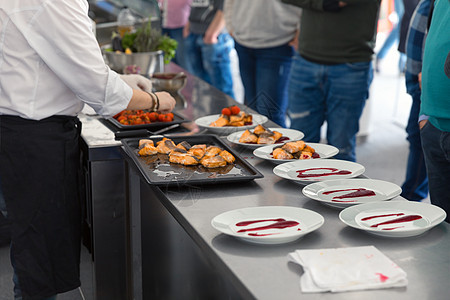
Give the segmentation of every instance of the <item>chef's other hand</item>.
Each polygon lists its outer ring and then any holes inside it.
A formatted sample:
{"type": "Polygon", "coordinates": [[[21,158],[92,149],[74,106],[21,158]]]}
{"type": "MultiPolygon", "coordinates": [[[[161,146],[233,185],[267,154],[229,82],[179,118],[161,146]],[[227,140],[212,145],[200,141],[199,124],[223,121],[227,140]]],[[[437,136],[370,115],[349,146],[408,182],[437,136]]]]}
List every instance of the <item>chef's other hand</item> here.
{"type": "Polygon", "coordinates": [[[158,112],[163,113],[167,113],[171,112],[174,108],[176,104],[176,100],[167,92],[156,92],[157,95],[159,99],[159,105],[158,112]]]}
{"type": "Polygon", "coordinates": [[[145,77],[138,74],[122,74],[120,76],[123,81],[133,89],[144,90],[142,91],[151,92],[152,90],[152,84],[151,80],[145,77]]]}

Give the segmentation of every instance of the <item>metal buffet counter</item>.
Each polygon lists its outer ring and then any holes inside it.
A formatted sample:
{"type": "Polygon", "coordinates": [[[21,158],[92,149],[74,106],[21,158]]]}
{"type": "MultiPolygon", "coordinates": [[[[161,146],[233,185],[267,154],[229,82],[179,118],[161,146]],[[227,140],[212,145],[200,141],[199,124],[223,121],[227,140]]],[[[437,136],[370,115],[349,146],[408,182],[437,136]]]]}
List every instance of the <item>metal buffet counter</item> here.
{"type": "MultiPolygon", "coordinates": [[[[330,207],[305,197],[301,191],[302,185],[278,177],[271,172],[276,165],[253,156],[252,151],[239,145],[232,145],[233,149],[260,171],[265,176],[253,181],[204,185],[156,186],[148,184],[134,162],[116,142],[112,145],[96,146],[118,148],[125,161],[126,195],[124,199],[126,232],[122,242],[126,244],[124,264],[127,299],[349,299],[448,299],[450,272],[450,226],[445,222],[419,236],[404,238],[389,238],[372,235],[347,226],[338,219],[339,209],[330,207]],[[408,287],[337,293],[301,293],[299,281],[303,271],[301,267],[288,261],[287,255],[294,250],[350,247],[373,245],[398,265],[407,273],[408,287]],[[211,220],[221,213],[235,209],[256,206],[291,206],[312,210],[322,215],[325,220],[324,226],[291,243],[274,245],[253,244],[222,234],[211,226],[211,220]]],[[[222,108],[233,103],[232,99],[195,77],[189,75],[187,85],[177,97],[177,111],[190,120],[216,113],[222,108]]],[[[193,124],[188,123],[181,133],[187,135],[200,132],[193,124]]],[[[169,65],[168,71],[181,71],[176,65],[169,65]]],[[[124,170],[120,163],[115,169],[124,170]]],[[[92,140],[88,148],[94,149],[92,140]]],[[[89,125],[89,117],[83,119],[89,125]]],[[[107,299],[121,299],[113,296],[107,299]]],[[[108,253],[107,249],[102,249],[103,253],[108,253]]],[[[94,196],[92,203],[97,202],[94,196]]]]}

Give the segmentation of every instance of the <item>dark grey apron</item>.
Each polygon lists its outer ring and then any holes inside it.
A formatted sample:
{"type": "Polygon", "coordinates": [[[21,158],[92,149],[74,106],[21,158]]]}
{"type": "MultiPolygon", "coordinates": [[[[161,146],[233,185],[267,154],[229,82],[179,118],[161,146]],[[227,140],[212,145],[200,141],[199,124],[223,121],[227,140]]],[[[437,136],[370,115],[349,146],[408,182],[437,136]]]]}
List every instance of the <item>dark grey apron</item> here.
{"type": "Polygon", "coordinates": [[[76,117],[56,116],[39,121],[29,120],[13,116],[0,116],[0,175],[8,216],[11,222],[11,254],[15,262],[15,270],[18,277],[23,299],[40,299],[71,290],[80,286],[79,271],[81,228],[81,213],[79,189],[80,176],[79,160],[80,156],[79,143],[81,124],[76,117]]]}

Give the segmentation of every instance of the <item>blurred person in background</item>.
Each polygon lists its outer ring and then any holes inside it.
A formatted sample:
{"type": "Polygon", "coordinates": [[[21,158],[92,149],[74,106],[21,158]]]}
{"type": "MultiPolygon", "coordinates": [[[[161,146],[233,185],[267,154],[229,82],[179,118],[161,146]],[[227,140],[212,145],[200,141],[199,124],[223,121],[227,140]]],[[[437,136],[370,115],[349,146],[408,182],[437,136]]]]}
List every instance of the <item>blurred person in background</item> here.
{"type": "Polygon", "coordinates": [[[301,9],[283,3],[279,0],[226,0],[225,7],[226,26],[235,41],[235,46],[239,59],[239,68],[245,94],[245,104],[259,113],[264,115],[282,127],[286,127],[286,114],[288,102],[287,91],[288,77],[297,42],[301,13],[301,9]]]}
{"type": "Polygon", "coordinates": [[[422,69],[422,63],[423,51],[427,30],[428,16],[430,9],[430,4],[431,0],[421,0],[414,12],[412,16],[405,46],[407,59],[406,63],[405,80],[407,93],[412,96],[412,103],[409,117],[406,129],[409,148],[405,181],[402,185],[402,196],[407,199],[413,201],[420,201],[424,199],[428,196],[428,181],[421,141],[418,121],[420,108],[421,89],[419,79],[422,69]]]}
{"type": "Polygon", "coordinates": [[[65,1],[61,0],[0,0],[0,127],[0,180],[6,206],[6,212],[11,224],[11,261],[14,271],[14,299],[54,299],[58,294],[80,287],[79,270],[81,239],[81,222],[80,184],[81,180],[79,143],[81,124],[77,116],[86,103],[100,115],[106,117],[112,116],[125,109],[150,109],[168,113],[175,105],[175,99],[165,92],[150,93],[151,81],[139,75],[119,75],[106,66],[88,16],[88,2],[84,0],[65,1]]]}
{"type": "Polygon", "coordinates": [[[375,43],[378,14],[381,0],[347,0],[343,1],[333,0],[316,1],[312,0],[284,0],[282,1],[303,8],[301,20],[298,49],[292,64],[288,87],[289,100],[288,113],[291,120],[291,128],[300,130],[305,134],[304,141],[309,142],[320,142],[322,125],[327,122],[327,142],[340,150],[335,158],[352,161],[356,161],[356,135],[359,130],[359,121],[366,101],[373,76],[372,62],[373,50],[375,43]]]}
{"type": "Polygon", "coordinates": [[[157,0],[161,11],[162,23],[161,25],[162,29],[162,33],[167,35],[178,42],[178,44],[175,56],[172,61],[180,66],[185,69],[189,69],[189,61],[186,59],[183,32],[183,29],[187,23],[190,12],[190,6],[193,0],[157,0]]]}
{"type": "Polygon", "coordinates": [[[186,58],[190,64],[188,71],[212,85],[223,92],[234,98],[233,83],[231,68],[230,53],[234,46],[234,41],[225,28],[225,20],[223,10],[224,0],[193,0],[191,6],[191,10],[188,22],[184,29],[183,34],[185,41],[186,58]]]}
{"type": "Polygon", "coordinates": [[[426,39],[422,67],[422,83],[421,106],[419,116],[419,125],[422,145],[424,154],[428,177],[430,198],[431,203],[440,207],[447,212],[446,222],[450,222],[450,186],[449,182],[450,174],[450,36],[449,32],[450,24],[450,0],[434,0],[434,8],[432,14],[428,17],[432,19],[426,39]]]}
{"type": "MultiPolygon", "coordinates": [[[[400,24],[404,13],[404,9],[403,0],[394,0],[394,12],[388,16],[389,20],[393,23],[392,28],[380,49],[376,55],[375,68],[376,72],[380,72],[380,61],[385,58],[385,57],[391,48],[394,44],[398,44],[400,37],[400,24]]],[[[406,59],[404,53],[400,52],[399,55],[399,70],[403,71],[406,59]]]]}
{"type": "Polygon", "coordinates": [[[397,50],[398,50],[400,54],[404,58],[399,66],[401,74],[405,72],[406,64],[406,58],[404,54],[406,53],[406,40],[408,32],[410,25],[411,18],[420,0],[402,0],[403,2],[404,12],[400,22],[400,30],[399,41],[397,50]]]}

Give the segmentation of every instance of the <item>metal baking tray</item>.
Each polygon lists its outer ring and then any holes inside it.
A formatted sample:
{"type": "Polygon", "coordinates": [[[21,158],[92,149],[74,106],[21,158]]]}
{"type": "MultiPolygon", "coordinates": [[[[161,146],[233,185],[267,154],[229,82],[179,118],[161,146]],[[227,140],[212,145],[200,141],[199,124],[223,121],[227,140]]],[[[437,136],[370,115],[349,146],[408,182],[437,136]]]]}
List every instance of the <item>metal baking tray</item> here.
{"type": "Polygon", "coordinates": [[[128,130],[145,129],[154,130],[159,129],[170,126],[174,124],[179,124],[187,122],[190,122],[190,120],[187,120],[179,114],[172,112],[174,115],[174,117],[173,121],[169,122],[155,122],[147,124],[133,125],[126,125],[122,124],[118,121],[112,117],[108,118],[106,118],[106,120],[121,130],[128,130]]]}
{"type": "MultiPolygon", "coordinates": [[[[138,155],[138,150],[139,138],[122,139],[123,148],[136,164],[141,173],[149,184],[169,186],[198,185],[211,184],[227,182],[242,182],[264,177],[259,171],[244,159],[234,150],[228,145],[215,135],[196,135],[192,136],[170,136],[170,139],[177,143],[185,141],[192,145],[199,144],[214,145],[230,152],[236,159],[234,163],[224,167],[209,169],[200,165],[196,166],[186,166],[168,162],[168,155],[158,154],[150,156],[142,157],[138,155]]],[[[164,137],[149,137],[156,143],[164,137]]]]}

